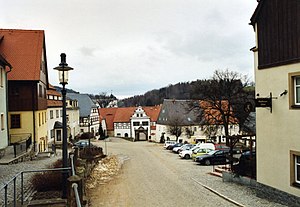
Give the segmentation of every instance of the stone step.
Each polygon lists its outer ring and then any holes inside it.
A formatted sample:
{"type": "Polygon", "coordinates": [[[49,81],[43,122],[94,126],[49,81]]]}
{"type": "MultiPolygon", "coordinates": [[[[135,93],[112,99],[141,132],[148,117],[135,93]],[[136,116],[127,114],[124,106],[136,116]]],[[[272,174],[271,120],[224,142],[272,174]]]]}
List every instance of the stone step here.
{"type": "Polygon", "coordinates": [[[30,207],[32,206],[35,207],[65,207],[67,205],[67,201],[66,199],[56,198],[54,199],[48,199],[36,200],[32,200],[28,202],[30,203],[26,206],[30,207]]]}

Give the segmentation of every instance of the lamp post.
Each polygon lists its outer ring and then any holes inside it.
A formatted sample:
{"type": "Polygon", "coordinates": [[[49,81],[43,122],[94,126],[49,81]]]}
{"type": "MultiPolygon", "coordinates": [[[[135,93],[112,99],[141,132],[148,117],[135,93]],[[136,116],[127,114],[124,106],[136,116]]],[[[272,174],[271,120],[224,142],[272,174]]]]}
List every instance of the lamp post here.
{"type": "MultiPolygon", "coordinates": [[[[68,72],[69,70],[73,70],[73,68],[69,67],[67,63],[66,62],[66,55],[65,53],[61,53],[61,62],[58,66],[54,68],[54,70],[58,70],[59,74],[59,81],[60,83],[63,87],[61,93],[62,93],[63,101],[63,121],[62,119],[63,125],[63,133],[62,148],[62,152],[63,168],[67,168],[68,166],[68,158],[67,139],[67,135],[66,116],[66,92],[65,85],[68,84],[68,72]]],[[[67,171],[63,171],[62,178],[63,176],[62,185],[63,185],[62,198],[66,198],[67,196],[67,183],[68,173],[67,171]]]]}

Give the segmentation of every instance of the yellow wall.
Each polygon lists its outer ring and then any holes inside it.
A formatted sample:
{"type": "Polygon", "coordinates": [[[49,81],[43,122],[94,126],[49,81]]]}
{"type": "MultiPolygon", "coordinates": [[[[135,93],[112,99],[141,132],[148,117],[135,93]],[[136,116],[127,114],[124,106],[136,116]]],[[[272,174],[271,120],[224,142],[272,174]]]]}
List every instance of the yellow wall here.
{"type": "MultiPolygon", "coordinates": [[[[28,111],[24,112],[22,111],[18,111],[20,112],[9,112],[9,134],[11,135],[26,134],[31,134],[32,136],[32,144],[34,141],[34,130],[33,117],[33,113],[32,111],[28,111]],[[20,114],[21,122],[21,128],[15,129],[11,129],[10,124],[10,115],[12,114],[20,114]]],[[[36,150],[39,151],[44,151],[45,149],[45,144],[47,147],[47,125],[46,121],[47,119],[46,114],[46,110],[42,110],[40,111],[36,111],[35,114],[35,126],[36,146],[36,150]]]]}
{"type": "Polygon", "coordinates": [[[289,100],[290,91],[289,88],[289,73],[294,72],[300,72],[300,64],[294,64],[266,69],[260,70],[257,69],[257,52],[255,52],[255,63],[256,67],[255,74],[256,90],[257,98],[269,97],[271,91],[274,98],[272,101],[272,114],[268,108],[256,108],[257,153],[257,181],[261,183],[295,195],[300,197],[300,189],[291,186],[291,163],[290,152],[291,150],[300,152],[300,109],[290,109],[289,100]],[[288,90],[288,94],[281,96],[280,95],[284,90],[288,90]]]}

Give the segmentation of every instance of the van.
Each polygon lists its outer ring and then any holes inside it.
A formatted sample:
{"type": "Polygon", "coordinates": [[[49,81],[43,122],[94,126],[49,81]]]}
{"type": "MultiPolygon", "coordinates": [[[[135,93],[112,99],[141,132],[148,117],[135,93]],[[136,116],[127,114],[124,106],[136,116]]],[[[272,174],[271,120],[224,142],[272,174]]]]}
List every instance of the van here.
{"type": "Polygon", "coordinates": [[[196,145],[200,147],[198,148],[204,149],[208,149],[215,150],[215,145],[212,143],[199,143],[196,145]]]}

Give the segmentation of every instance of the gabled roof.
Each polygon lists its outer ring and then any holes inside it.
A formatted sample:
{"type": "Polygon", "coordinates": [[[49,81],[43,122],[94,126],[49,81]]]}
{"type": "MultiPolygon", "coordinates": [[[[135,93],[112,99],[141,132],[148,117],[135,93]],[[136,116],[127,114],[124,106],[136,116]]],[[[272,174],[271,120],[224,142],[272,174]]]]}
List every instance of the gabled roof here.
{"type": "Polygon", "coordinates": [[[88,117],[90,115],[92,107],[93,108],[97,108],[97,106],[88,95],[88,94],[71,93],[67,93],[67,97],[73,100],[77,100],[78,102],[79,109],[80,113],[80,117],[88,117]]]}
{"type": "Polygon", "coordinates": [[[199,113],[195,110],[191,110],[190,101],[186,100],[177,100],[165,99],[162,105],[159,116],[157,122],[159,124],[168,125],[172,125],[174,124],[182,126],[199,125],[200,125],[200,121],[199,123],[198,118],[199,113]]]}
{"type": "Polygon", "coordinates": [[[263,7],[263,5],[265,1],[266,0],[260,0],[250,20],[250,24],[254,26],[257,20],[257,16],[258,17],[262,7],[263,7]]]}
{"type": "Polygon", "coordinates": [[[161,106],[159,105],[157,106],[152,106],[142,107],[147,115],[148,116],[150,117],[151,122],[157,122],[158,118],[161,108],[161,106]]]}
{"type": "Polygon", "coordinates": [[[130,122],[130,119],[131,117],[134,113],[137,108],[138,107],[125,107],[123,108],[118,108],[118,109],[115,116],[114,121],[115,122],[120,122],[118,123],[122,122],[122,123],[126,122],[130,122]]]}
{"type": "MultiPolygon", "coordinates": [[[[0,36],[2,36],[2,40],[0,43],[0,52],[5,58],[13,67],[13,69],[8,75],[8,80],[21,80],[40,81],[40,73],[42,57],[43,52],[45,43],[44,40],[44,30],[22,30],[4,29],[0,29],[0,36]]],[[[46,68],[47,65],[45,61],[46,68]]],[[[46,72],[47,74],[47,67],[46,72]]]]}
{"type": "MultiPolygon", "coordinates": [[[[62,107],[63,103],[62,104],[62,100],[52,99],[48,99],[48,96],[47,98],[47,106],[50,107],[62,107]]],[[[49,95],[58,96],[56,97],[61,97],[61,94],[57,91],[56,90],[50,83],[47,91],[47,96],[49,95]]]]}
{"type": "Polygon", "coordinates": [[[105,119],[106,123],[107,130],[114,130],[114,118],[118,108],[99,108],[100,117],[101,119],[105,119]]]}

